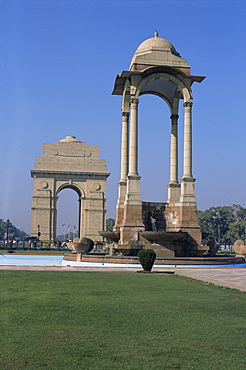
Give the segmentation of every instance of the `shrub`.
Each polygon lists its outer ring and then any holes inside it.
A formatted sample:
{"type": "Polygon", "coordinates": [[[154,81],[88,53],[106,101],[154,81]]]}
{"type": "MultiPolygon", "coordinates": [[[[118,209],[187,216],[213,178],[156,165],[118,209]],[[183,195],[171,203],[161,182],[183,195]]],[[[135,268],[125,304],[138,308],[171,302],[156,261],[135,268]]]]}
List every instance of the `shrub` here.
{"type": "Polygon", "coordinates": [[[140,262],[142,266],[144,271],[151,271],[152,268],[155,260],[156,258],[156,253],[151,249],[143,249],[138,252],[138,257],[140,262]]]}

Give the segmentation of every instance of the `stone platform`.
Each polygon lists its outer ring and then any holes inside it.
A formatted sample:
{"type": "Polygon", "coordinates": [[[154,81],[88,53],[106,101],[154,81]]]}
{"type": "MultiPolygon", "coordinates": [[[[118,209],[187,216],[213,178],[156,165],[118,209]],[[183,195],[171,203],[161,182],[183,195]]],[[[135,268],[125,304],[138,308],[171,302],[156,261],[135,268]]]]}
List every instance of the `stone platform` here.
{"type": "MultiPolygon", "coordinates": [[[[218,257],[171,257],[165,258],[161,257],[157,257],[155,261],[154,265],[215,265],[222,265],[243,264],[245,263],[245,259],[241,257],[218,257]]],[[[120,256],[114,256],[104,255],[102,256],[94,254],[90,254],[80,255],[78,259],[78,254],[72,253],[70,254],[65,254],[63,259],[70,261],[95,262],[102,263],[110,263],[133,264],[140,264],[138,257],[120,256]]]]}
{"type": "Polygon", "coordinates": [[[155,252],[157,257],[173,257],[196,256],[202,256],[205,252],[209,250],[209,246],[199,245],[195,239],[187,232],[181,231],[137,231],[131,230],[136,233],[135,237],[137,241],[130,243],[119,243],[120,234],[115,232],[104,231],[100,231],[99,234],[103,237],[112,241],[113,241],[113,248],[121,254],[125,256],[137,256],[138,251],[142,249],[153,249],[155,252]]]}

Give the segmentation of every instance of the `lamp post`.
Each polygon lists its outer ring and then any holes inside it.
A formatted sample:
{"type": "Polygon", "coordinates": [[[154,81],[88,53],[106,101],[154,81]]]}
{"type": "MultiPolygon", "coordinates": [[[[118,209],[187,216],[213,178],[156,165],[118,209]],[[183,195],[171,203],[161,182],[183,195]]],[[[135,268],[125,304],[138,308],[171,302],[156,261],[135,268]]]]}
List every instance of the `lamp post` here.
{"type": "Polygon", "coordinates": [[[245,242],[245,246],[246,244],[246,217],[244,218],[245,226],[244,234],[245,242]]]}
{"type": "Polygon", "coordinates": [[[37,236],[38,241],[40,236],[41,235],[40,230],[40,225],[37,225],[37,231],[38,229],[37,236]]]}
{"type": "Polygon", "coordinates": [[[218,216],[218,243],[220,243],[221,233],[221,218],[222,217],[218,216]]]}
{"type": "Polygon", "coordinates": [[[7,227],[6,231],[7,241],[7,246],[8,246],[9,232],[9,225],[10,221],[11,220],[7,219],[6,227],[7,227]]]}

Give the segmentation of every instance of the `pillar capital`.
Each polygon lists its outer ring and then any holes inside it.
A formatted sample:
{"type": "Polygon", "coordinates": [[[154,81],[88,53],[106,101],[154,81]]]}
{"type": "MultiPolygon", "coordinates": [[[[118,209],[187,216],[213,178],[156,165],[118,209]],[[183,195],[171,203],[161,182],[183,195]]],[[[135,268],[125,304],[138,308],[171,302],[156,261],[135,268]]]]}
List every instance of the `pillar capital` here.
{"type": "Polygon", "coordinates": [[[133,104],[138,104],[139,103],[139,99],[135,97],[132,97],[130,101],[132,105],[133,104]]]}
{"type": "Polygon", "coordinates": [[[178,121],[179,117],[179,115],[177,114],[172,114],[170,117],[171,120],[174,121],[178,121]]]}
{"type": "Polygon", "coordinates": [[[130,113],[128,112],[122,112],[122,117],[129,117],[130,113]]]}
{"type": "Polygon", "coordinates": [[[192,108],[193,104],[193,102],[185,102],[183,105],[184,108],[189,107],[187,108],[192,108]]]}

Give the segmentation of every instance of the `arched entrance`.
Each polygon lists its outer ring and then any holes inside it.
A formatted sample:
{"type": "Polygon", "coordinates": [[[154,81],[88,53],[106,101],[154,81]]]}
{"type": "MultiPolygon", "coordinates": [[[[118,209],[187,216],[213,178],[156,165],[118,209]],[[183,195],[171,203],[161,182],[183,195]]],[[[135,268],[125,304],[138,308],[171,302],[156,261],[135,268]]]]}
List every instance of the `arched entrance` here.
{"type": "Polygon", "coordinates": [[[32,202],[32,225],[31,236],[37,236],[37,230],[39,229],[41,241],[54,241],[56,237],[57,207],[58,194],[63,189],[69,188],[75,190],[79,197],[80,206],[79,219],[79,236],[91,238],[94,241],[102,239],[97,232],[105,229],[106,201],[106,180],[109,175],[106,171],[106,161],[99,158],[99,146],[88,145],[71,136],[67,137],[53,144],[44,143],[42,157],[36,157],[35,169],[31,171],[31,175],[34,180],[34,188],[32,202]]]}
{"type": "Polygon", "coordinates": [[[167,189],[166,185],[169,179],[168,168],[169,170],[169,121],[168,108],[163,100],[154,95],[146,94],[141,97],[139,105],[139,173],[141,176],[140,193],[141,191],[141,200],[146,201],[157,202],[161,200],[164,201],[167,197],[167,189]]]}
{"type": "Polygon", "coordinates": [[[57,213],[56,232],[56,236],[61,235],[63,240],[67,239],[72,240],[80,234],[80,226],[81,204],[81,195],[78,189],[68,186],[66,186],[61,189],[57,195],[57,213]]]}
{"type": "MultiPolygon", "coordinates": [[[[121,177],[119,183],[119,193],[116,212],[116,221],[114,231],[119,237],[118,249],[125,253],[138,243],[142,233],[146,228],[146,216],[150,214],[161,212],[163,221],[162,230],[176,232],[181,230],[189,234],[197,245],[201,245],[201,235],[197,215],[197,206],[194,187],[195,179],[192,173],[192,110],[193,100],[191,87],[194,82],[202,82],[205,77],[190,75],[190,67],[185,59],[183,59],[170,42],[157,36],[159,32],[155,32],[155,37],[145,40],[137,49],[132,59],[129,70],[117,75],[113,92],[114,95],[122,95],[122,130],[121,153],[121,177]],[[160,201],[159,203],[147,202],[142,201],[140,191],[140,180],[138,158],[138,138],[139,134],[138,121],[138,113],[140,97],[146,94],[157,95],[166,103],[169,109],[171,125],[170,134],[170,156],[168,194],[167,202],[160,201]],[[183,174],[179,181],[178,176],[178,135],[179,103],[183,99],[184,130],[183,147],[183,174]]],[[[150,121],[150,127],[155,125],[150,121]]],[[[170,255],[175,253],[173,249],[170,255]]]]}

